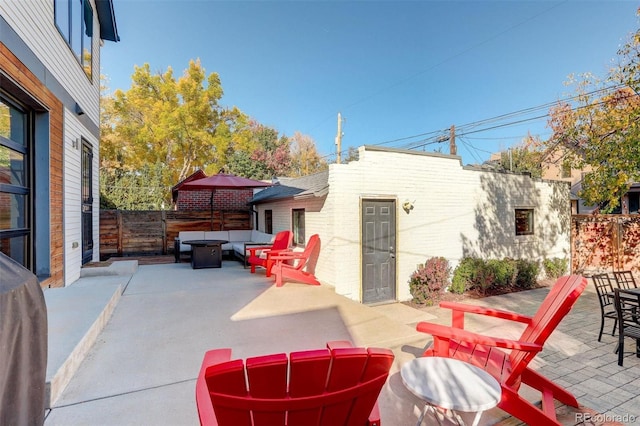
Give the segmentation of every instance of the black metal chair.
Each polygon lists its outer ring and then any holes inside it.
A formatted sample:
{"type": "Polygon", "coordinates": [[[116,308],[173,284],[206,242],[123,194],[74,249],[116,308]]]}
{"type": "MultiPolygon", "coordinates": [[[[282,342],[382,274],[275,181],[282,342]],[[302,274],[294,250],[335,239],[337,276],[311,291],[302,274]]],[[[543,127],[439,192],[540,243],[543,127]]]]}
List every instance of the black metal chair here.
{"type": "Polygon", "coordinates": [[[623,289],[638,288],[637,284],[633,275],[630,271],[617,271],[613,273],[614,277],[617,283],[617,287],[623,289]]]}
{"type": "Polygon", "coordinates": [[[623,289],[614,289],[614,303],[617,313],[619,328],[619,341],[616,351],[618,355],[618,365],[623,367],[624,347],[624,337],[630,337],[636,340],[636,356],[640,359],[640,292],[633,292],[623,289]]]}
{"type": "Polygon", "coordinates": [[[618,317],[615,309],[613,297],[614,291],[614,287],[608,274],[597,274],[592,276],[592,278],[599,300],[601,312],[601,324],[598,338],[598,342],[600,342],[603,333],[605,318],[614,319],[614,324],[611,336],[615,335],[617,325],[618,317]]]}

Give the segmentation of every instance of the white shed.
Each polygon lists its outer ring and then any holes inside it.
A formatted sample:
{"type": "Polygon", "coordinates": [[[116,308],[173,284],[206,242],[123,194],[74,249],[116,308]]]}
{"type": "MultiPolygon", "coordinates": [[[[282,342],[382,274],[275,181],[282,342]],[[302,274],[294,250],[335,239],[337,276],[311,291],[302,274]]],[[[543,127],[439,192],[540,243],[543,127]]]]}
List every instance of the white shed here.
{"type": "Polygon", "coordinates": [[[465,256],[492,258],[508,257],[535,260],[557,257],[568,258],[570,254],[570,189],[567,183],[533,179],[528,175],[496,172],[479,167],[463,166],[458,156],[364,146],[359,148],[359,160],[345,164],[331,164],[328,171],[297,179],[284,179],[277,185],[257,194],[252,201],[257,211],[258,229],[270,232],[292,229],[301,246],[312,234],[320,234],[321,248],[315,274],[321,282],[334,286],[337,293],[364,303],[411,300],[408,279],[418,265],[431,257],[441,256],[447,258],[453,268],[465,256]]]}

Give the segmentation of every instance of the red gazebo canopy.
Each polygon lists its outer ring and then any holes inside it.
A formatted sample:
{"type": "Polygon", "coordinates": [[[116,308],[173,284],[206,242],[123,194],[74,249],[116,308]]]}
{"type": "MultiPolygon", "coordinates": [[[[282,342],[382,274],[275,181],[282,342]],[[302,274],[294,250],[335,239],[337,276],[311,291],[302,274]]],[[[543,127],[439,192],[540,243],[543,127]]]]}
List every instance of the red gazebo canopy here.
{"type": "Polygon", "coordinates": [[[179,190],[204,190],[227,189],[252,188],[273,186],[271,183],[250,179],[229,174],[218,173],[218,174],[184,183],[179,187],[179,190]]]}

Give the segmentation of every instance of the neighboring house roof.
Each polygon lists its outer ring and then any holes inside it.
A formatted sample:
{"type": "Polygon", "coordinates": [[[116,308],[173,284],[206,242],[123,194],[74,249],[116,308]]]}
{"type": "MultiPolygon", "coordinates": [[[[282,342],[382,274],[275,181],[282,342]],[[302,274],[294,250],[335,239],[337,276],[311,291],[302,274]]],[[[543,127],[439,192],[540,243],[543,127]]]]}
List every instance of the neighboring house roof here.
{"type": "Polygon", "coordinates": [[[113,5],[113,0],[95,0],[96,10],[100,26],[100,39],[117,42],[121,40],[118,34],[113,5]]]}
{"type": "Polygon", "coordinates": [[[250,203],[256,204],[291,198],[298,199],[309,197],[320,197],[326,195],[329,187],[328,182],[328,170],[299,178],[278,178],[274,186],[265,189],[255,194],[250,203]]]}

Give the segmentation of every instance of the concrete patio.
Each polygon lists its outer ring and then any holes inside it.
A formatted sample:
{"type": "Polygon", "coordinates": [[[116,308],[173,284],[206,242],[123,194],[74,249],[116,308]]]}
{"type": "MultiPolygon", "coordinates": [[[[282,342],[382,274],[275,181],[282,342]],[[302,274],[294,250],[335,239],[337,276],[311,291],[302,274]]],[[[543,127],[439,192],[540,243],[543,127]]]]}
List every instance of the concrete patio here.
{"type": "MultiPolygon", "coordinates": [[[[326,341],[348,339],[360,346],[378,346],[392,349],[396,357],[389,379],[380,397],[382,420],[385,425],[414,425],[424,404],[404,388],[398,370],[406,362],[420,355],[432,337],[414,331],[418,320],[449,324],[449,312],[435,307],[417,310],[400,303],[367,307],[338,295],[328,286],[315,287],[289,283],[278,289],[260,272],[253,275],[238,262],[225,260],[221,269],[191,270],[189,263],[137,266],[131,261],[119,265],[117,271],[98,271],[92,276],[85,276],[68,288],[45,290],[49,319],[49,358],[47,378],[50,386],[51,403],[45,425],[198,425],[194,396],[195,382],[205,350],[229,346],[237,358],[324,347],[326,341]]],[[[617,338],[607,335],[597,343],[600,312],[593,287],[590,283],[574,309],[551,337],[544,351],[535,361],[536,368],[574,393],[582,405],[600,414],[597,424],[612,420],[631,425],[640,423],[640,359],[629,353],[625,358],[624,367],[618,367],[614,350],[617,338]]],[[[543,288],[509,295],[491,297],[470,302],[531,314],[549,290],[543,288]]],[[[481,424],[519,424],[498,408],[482,415],[481,424]]],[[[466,322],[469,329],[489,332],[497,325],[491,320],[474,320],[466,322]]],[[[580,423],[573,411],[561,408],[563,424],[572,425],[580,423]]],[[[517,336],[519,328],[500,328],[499,335],[517,336]]]]}

